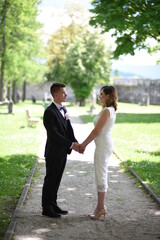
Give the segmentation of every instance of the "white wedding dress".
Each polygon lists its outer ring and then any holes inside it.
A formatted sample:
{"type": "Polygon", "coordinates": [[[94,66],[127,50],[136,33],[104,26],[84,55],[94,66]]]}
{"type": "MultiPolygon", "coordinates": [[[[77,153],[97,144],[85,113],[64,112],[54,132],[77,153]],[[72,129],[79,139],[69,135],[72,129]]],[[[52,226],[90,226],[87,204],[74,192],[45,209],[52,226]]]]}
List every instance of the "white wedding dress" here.
{"type": "MultiPolygon", "coordinates": [[[[96,146],[94,156],[95,173],[97,189],[98,192],[107,192],[108,186],[108,168],[109,160],[111,156],[113,151],[113,147],[112,132],[113,126],[115,122],[116,117],[116,113],[114,108],[112,107],[107,107],[110,113],[110,117],[107,120],[102,130],[98,136],[96,137],[95,142],[96,146]]],[[[95,117],[94,122],[94,124],[95,126],[102,112],[105,108],[103,108],[103,110],[95,117]]]]}

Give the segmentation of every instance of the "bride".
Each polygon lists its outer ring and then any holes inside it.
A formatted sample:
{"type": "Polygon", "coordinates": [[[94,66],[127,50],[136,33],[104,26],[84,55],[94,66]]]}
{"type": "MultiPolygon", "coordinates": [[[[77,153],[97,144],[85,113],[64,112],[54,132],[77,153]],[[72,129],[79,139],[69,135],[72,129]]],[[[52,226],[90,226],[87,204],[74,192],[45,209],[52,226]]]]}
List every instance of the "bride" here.
{"type": "Polygon", "coordinates": [[[108,187],[108,166],[109,160],[113,152],[113,148],[112,131],[116,118],[117,102],[117,92],[115,86],[103,86],[100,91],[99,100],[103,107],[102,111],[95,117],[94,122],[95,127],[94,128],[86,139],[80,145],[80,151],[83,152],[88,144],[93,140],[95,141],[96,149],[95,147],[94,159],[95,173],[97,190],[98,200],[97,205],[93,213],[90,217],[93,219],[99,219],[103,215],[105,220],[106,211],[105,202],[105,198],[108,187]]]}

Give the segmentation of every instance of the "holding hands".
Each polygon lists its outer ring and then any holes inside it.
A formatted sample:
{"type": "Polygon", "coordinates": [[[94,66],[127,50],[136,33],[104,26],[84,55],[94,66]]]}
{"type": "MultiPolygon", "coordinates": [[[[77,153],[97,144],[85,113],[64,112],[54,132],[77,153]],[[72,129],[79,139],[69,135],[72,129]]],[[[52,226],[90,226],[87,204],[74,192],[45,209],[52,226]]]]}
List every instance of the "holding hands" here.
{"type": "Polygon", "coordinates": [[[75,142],[72,147],[72,149],[82,154],[84,153],[85,149],[86,145],[85,147],[84,143],[80,144],[76,142],[75,142]]]}
{"type": "Polygon", "coordinates": [[[85,149],[86,146],[82,143],[83,144],[79,144],[79,153],[84,153],[85,149]]]}

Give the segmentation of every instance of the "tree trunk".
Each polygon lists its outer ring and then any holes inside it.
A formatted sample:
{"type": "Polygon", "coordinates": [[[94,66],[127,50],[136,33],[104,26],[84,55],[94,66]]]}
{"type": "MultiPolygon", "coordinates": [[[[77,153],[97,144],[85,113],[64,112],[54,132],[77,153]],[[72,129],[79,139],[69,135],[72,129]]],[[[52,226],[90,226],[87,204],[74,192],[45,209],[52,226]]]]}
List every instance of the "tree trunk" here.
{"type": "Polygon", "coordinates": [[[4,77],[5,61],[4,59],[5,55],[5,34],[6,20],[7,4],[7,0],[5,0],[4,3],[3,14],[2,18],[3,30],[2,45],[2,52],[1,65],[1,69],[0,84],[0,101],[3,101],[4,99],[4,77]]]}
{"type": "Polygon", "coordinates": [[[11,82],[10,80],[7,88],[7,98],[10,102],[11,98],[11,82]]]}
{"type": "Polygon", "coordinates": [[[15,102],[15,105],[18,101],[17,100],[17,92],[16,81],[17,80],[13,81],[13,87],[12,98],[14,104],[15,102]]]}
{"type": "Polygon", "coordinates": [[[26,84],[27,84],[25,80],[23,83],[23,87],[22,91],[23,89],[22,94],[22,101],[25,101],[26,99],[26,84]]]}
{"type": "Polygon", "coordinates": [[[85,100],[80,100],[80,106],[85,106],[85,100]]]}

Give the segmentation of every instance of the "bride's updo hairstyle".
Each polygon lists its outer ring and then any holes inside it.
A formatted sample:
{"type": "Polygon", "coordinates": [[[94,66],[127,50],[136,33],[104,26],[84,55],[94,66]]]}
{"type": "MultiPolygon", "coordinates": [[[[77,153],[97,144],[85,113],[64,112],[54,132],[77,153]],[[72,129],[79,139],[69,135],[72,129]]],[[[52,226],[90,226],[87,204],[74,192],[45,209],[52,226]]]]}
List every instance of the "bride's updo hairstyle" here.
{"type": "Polygon", "coordinates": [[[110,106],[114,107],[115,111],[117,110],[117,91],[115,87],[110,85],[108,86],[104,86],[100,89],[106,94],[104,95],[109,95],[109,99],[107,99],[106,103],[106,107],[110,107],[110,106]]]}

